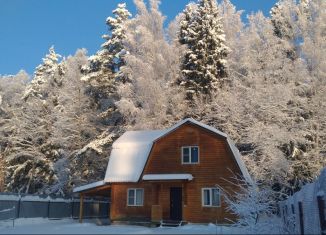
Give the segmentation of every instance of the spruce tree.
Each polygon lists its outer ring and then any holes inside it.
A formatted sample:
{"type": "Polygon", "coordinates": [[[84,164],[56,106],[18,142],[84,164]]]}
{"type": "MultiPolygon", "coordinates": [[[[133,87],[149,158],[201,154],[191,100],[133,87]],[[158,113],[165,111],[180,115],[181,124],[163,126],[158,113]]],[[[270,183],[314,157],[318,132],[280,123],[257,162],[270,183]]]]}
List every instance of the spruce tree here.
{"type": "Polygon", "coordinates": [[[123,45],[123,41],[125,38],[125,23],[131,15],[126,8],[126,3],[118,4],[117,9],[113,10],[114,17],[108,17],[106,21],[111,35],[106,34],[102,36],[106,41],[100,46],[103,48],[94,55],[89,58],[89,65],[83,68],[84,75],[81,79],[91,83],[93,87],[100,89],[102,93],[111,93],[114,89],[114,84],[116,79],[119,80],[124,78],[120,72],[120,67],[125,64],[124,59],[126,52],[123,45]]]}
{"type": "Polygon", "coordinates": [[[200,94],[209,95],[212,91],[217,90],[221,83],[221,80],[227,76],[227,64],[226,60],[229,50],[225,43],[225,35],[223,30],[223,26],[217,5],[215,0],[200,0],[197,5],[197,7],[188,6],[184,12],[185,17],[181,22],[179,38],[180,43],[185,44],[187,47],[182,68],[183,78],[180,82],[180,85],[185,86],[188,99],[192,99],[196,95],[200,94]]]}
{"type": "Polygon", "coordinates": [[[61,56],[55,52],[54,47],[55,46],[51,46],[49,50],[49,54],[48,54],[42,59],[43,63],[36,67],[36,72],[35,70],[33,79],[29,85],[27,86],[22,99],[27,99],[31,96],[38,97],[44,100],[47,95],[45,91],[45,86],[49,85],[49,83],[54,83],[52,84],[60,86],[62,81],[61,80],[61,76],[64,72],[62,65],[58,63],[61,56]]]}

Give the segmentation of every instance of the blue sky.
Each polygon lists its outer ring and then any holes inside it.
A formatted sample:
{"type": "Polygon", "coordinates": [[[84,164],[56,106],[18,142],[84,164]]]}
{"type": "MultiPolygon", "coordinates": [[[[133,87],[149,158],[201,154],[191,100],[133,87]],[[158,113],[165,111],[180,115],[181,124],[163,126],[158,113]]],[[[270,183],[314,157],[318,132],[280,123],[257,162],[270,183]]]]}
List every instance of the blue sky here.
{"type": "MultiPolygon", "coordinates": [[[[90,54],[95,53],[103,42],[101,36],[108,31],[104,21],[111,13],[118,3],[122,2],[126,2],[129,10],[134,14],[135,8],[132,0],[27,0],[0,0],[0,75],[15,74],[22,69],[32,74],[35,67],[41,63],[50,46],[54,44],[56,52],[64,56],[74,54],[77,48],[86,48],[90,54]]],[[[237,9],[245,10],[244,15],[261,10],[263,11],[265,15],[269,15],[270,8],[275,4],[276,0],[230,0],[236,5],[237,9]]],[[[163,14],[167,16],[167,22],[173,19],[177,14],[183,10],[185,6],[191,0],[162,0],[161,7],[163,14]]]]}

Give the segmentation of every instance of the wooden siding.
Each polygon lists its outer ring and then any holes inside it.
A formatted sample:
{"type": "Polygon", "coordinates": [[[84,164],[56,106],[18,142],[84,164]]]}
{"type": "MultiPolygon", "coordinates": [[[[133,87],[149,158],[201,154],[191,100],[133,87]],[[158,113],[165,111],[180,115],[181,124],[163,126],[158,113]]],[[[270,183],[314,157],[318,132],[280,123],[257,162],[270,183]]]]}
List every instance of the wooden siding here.
{"type": "Polygon", "coordinates": [[[202,206],[202,188],[220,186],[227,191],[235,187],[223,179],[229,179],[236,174],[240,174],[239,168],[229,148],[225,137],[216,134],[196,125],[187,123],[165,136],[155,142],[141,177],[145,174],[173,174],[188,173],[193,175],[194,179],[190,181],[166,182],[145,182],[140,179],[140,183],[126,184],[113,184],[111,198],[112,202],[111,207],[111,216],[112,220],[124,217],[142,217],[151,218],[151,205],[162,205],[163,219],[169,219],[170,215],[170,187],[183,187],[183,220],[193,222],[228,222],[225,218],[234,219],[234,216],[226,211],[224,200],[218,208],[202,206]],[[127,207],[127,188],[140,188],[144,188],[144,206],[138,207],[127,207]],[[199,164],[182,164],[181,148],[184,146],[199,146],[199,164]]]}
{"type": "Polygon", "coordinates": [[[117,220],[127,218],[140,218],[149,219],[151,216],[151,206],[153,201],[152,198],[152,191],[151,184],[147,183],[129,183],[131,184],[124,183],[126,184],[113,184],[111,190],[111,197],[110,216],[112,220],[117,220]],[[144,188],[144,202],[143,206],[127,206],[127,192],[128,188],[144,188]]]}

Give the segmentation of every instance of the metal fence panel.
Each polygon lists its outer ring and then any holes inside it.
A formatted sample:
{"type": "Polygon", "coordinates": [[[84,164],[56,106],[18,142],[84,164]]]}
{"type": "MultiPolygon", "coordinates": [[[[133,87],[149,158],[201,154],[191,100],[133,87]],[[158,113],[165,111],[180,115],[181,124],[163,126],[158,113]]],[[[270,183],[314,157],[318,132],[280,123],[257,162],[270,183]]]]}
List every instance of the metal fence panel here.
{"type": "Polygon", "coordinates": [[[48,217],[48,202],[27,201],[21,201],[20,206],[19,217],[22,218],[27,218],[44,217],[44,218],[48,217]]]}
{"type": "Polygon", "coordinates": [[[323,226],[323,219],[320,218],[321,212],[325,211],[326,208],[321,208],[321,203],[318,204],[318,200],[326,200],[326,168],[324,168],[319,178],[313,183],[308,184],[303,187],[299,192],[297,192],[286,200],[279,203],[280,213],[283,219],[284,225],[289,229],[291,233],[300,234],[323,234],[324,227],[323,226]]]}
{"type": "Polygon", "coordinates": [[[9,219],[16,218],[18,214],[18,202],[16,201],[8,201],[2,200],[4,201],[0,201],[0,220],[5,220],[9,219]]]}
{"type": "Polygon", "coordinates": [[[53,219],[58,218],[66,218],[71,217],[72,213],[72,203],[70,202],[50,202],[49,207],[49,213],[48,217],[53,219]]]}
{"type": "MultiPolygon", "coordinates": [[[[46,195],[42,196],[24,195],[13,194],[7,193],[0,193],[0,220],[5,220],[15,218],[30,218],[41,217],[55,219],[65,218],[70,217],[75,219],[79,217],[79,199],[71,198],[53,198],[46,195]]],[[[110,204],[107,199],[100,201],[101,200],[85,199],[84,202],[84,218],[108,218],[110,213],[109,212],[110,204]]]]}

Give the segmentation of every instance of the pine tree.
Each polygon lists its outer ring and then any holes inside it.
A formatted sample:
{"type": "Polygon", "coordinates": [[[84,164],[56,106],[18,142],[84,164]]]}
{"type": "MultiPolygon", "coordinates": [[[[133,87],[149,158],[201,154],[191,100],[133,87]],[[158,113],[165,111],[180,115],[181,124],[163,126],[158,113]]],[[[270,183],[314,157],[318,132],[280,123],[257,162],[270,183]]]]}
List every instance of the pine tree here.
{"type": "Polygon", "coordinates": [[[217,90],[221,83],[221,80],[227,76],[227,63],[226,58],[230,49],[225,44],[225,36],[221,19],[217,5],[215,0],[200,0],[195,9],[192,5],[188,6],[184,12],[185,16],[183,21],[181,21],[181,27],[179,39],[181,43],[187,45],[184,61],[182,65],[182,72],[184,76],[179,85],[185,86],[187,93],[187,97],[191,99],[194,95],[201,94],[210,94],[212,91],[217,90]]]}
{"type": "Polygon", "coordinates": [[[123,76],[120,71],[120,69],[125,63],[124,57],[127,52],[124,48],[123,43],[124,38],[125,40],[125,23],[131,15],[129,11],[126,8],[126,3],[118,4],[117,9],[113,10],[114,17],[108,17],[106,21],[111,35],[106,35],[101,36],[107,41],[100,46],[103,48],[94,55],[89,58],[89,65],[83,68],[85,76],[82,77],[82,80],[85,81],[90,82],[93,87],[101,90],[100,93],[108,94],[116,89],[114,84],[116,80],[123,80],[123,76]]]}

